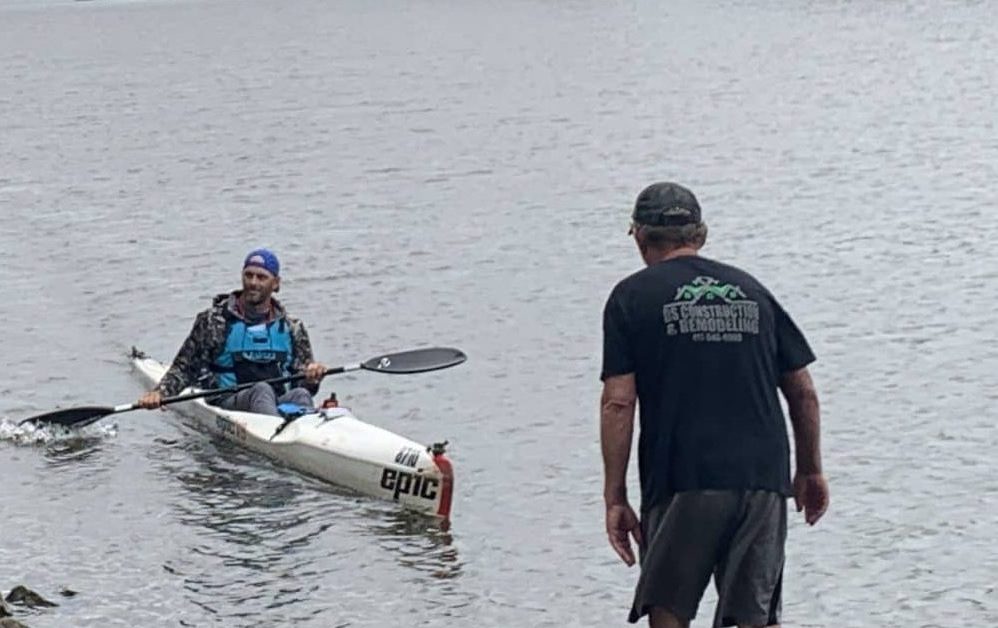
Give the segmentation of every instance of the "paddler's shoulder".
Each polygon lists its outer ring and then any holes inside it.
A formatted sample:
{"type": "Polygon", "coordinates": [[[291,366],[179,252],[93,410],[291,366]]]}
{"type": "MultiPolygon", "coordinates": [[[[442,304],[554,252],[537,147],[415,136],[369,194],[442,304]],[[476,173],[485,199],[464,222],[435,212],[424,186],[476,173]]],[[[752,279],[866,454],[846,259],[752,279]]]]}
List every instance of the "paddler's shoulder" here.
{"type": "Polygon", "coordinates": [[[229,292],[227,293],[221,293],[217,294],[212,297],[210,306],[201,312],[206,315],[221,314],[228,310],[233,310],[236,302],[237,292],[229,292]]]}
{"type": "Polygon", "coordinates": [[[196,320],[203,324],[216,323],[225,323],[229,318],[238,317],[235,306],[238,296],[238,291],[235,292],[221,293],[214,296],[209,307],[197,313],[196,320]]]}
{"type": "Polygon", "coordinates": [[[295,317],[289,316],[285,314],[283,317],[292,333],[292,334],[296,334],[301,333],[304,329],[304,324],[301,319],[295,317]]]}
{"type": "Polygon", "coordinates": [[[292,317],[285,317],[286,322],[294,335],[303,331],[305,327],[303,322],[300,319],[292,317]]]}
{"type": "Polygon", "coordinates": [[[277,299],[272,297],[271,301],[273,308],[273,320],[284,320],[293,334],[300,333],[304,327],[302,321],[298,318],[289,315],[282,303],[277,299]]]}

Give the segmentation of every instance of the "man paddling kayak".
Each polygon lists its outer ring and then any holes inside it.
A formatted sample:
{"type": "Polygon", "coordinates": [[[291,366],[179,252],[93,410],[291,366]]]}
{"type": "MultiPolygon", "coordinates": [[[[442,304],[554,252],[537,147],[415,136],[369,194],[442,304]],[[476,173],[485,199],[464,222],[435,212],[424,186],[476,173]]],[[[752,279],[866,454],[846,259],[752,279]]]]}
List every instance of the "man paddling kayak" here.
{"type": "Polygon", "coordinates": [[[222,388],[250,382],[259,382],[250,388],[208,399],[211,404],[227,409],[279,416],[278,405],[287,403],[312,408],[312,398],[327,367],[314,361],[309,337],[302,322],[289,316],[281,304],[272,296],[280,288],[280,266],[277,256],[267,249],[256,249],[246,256],[242,272],[242,290],[215,296],[211,307],[198,314],[191,331],[160,383],[137,401],[141,407],[151,409],[161,406],[164,398],[175,395],[193,383],[205,388],[222,388]],[[305,386],[288,389],[283,385],[276,386],[260,381],[300,373],[306,375],[305,386]]]}

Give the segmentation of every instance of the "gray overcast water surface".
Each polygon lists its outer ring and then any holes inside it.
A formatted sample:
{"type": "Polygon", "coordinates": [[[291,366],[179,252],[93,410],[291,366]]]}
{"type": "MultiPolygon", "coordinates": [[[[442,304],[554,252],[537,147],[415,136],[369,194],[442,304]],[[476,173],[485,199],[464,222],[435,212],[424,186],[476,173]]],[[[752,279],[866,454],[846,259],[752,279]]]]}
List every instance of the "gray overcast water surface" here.
{"type": "MultiPolygon", "coordinates": [[[[0,388],[0,591],[23,583],[61,604],[18,615],[28,626],[623,626],[638,572],[618,562],[604,539],[597,417],[602,305],[613,283],[641,266],[626,226],[636,192],[654,180],[677,179],[697,192],[712,233],[704,254],[743,266],[771,288],[805,331],[819,359],[812,369],[823,401],[825,464],[833,491],[831,510],[815,529],[791,518],[784,607],[787,626],[982,626],[998,622],[996,418],[998,414],[997,181],[998,28],[989,2],[569,1],[293,1],[63,2],[0,0],[0,319],[5,329],[0,388]],[[78,435],[25,444],[14,422],[58,406],[125,403],[143,391],[124,357],[131,344],[169,360],[212,294],[235,288],[243,255],[258,244],[274,247],[285,266],[281,299],[307,323],[319,358],[332,366],[414,346],[453,345],[470,355],[461,367],[407,378],[355,373],[323,383],[362,418],[425,443],[447,439],[457,475],[453,529],[444,534],[382,502],[323,485],[195,431],[172,412],[135,412],[110,418],[78,435]]],[[[709,624],[709,591],[694,626],[709,624]]]]}

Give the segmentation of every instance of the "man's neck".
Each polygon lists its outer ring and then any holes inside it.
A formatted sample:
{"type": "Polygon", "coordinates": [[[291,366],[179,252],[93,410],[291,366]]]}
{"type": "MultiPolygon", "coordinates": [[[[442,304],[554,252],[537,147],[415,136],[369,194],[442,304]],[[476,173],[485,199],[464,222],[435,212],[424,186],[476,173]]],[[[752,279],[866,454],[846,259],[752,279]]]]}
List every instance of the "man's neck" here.
{"type": "Polygon", "coordinates": [[[654,264],[681,257],[698,255],[698,249],[690,246],[684,246],[667,250],[649,249],[645,257],[646,262],[649,266],[654,264]]]}
{"type": "Polygon", "coordinates": [[[245,319],[256,321],[265,320],[269,319],[272,312],[272,302],[270,299],[260,304],[254,305],[247,302],[241,296],[238,302],[240,312],[245,319]]]}

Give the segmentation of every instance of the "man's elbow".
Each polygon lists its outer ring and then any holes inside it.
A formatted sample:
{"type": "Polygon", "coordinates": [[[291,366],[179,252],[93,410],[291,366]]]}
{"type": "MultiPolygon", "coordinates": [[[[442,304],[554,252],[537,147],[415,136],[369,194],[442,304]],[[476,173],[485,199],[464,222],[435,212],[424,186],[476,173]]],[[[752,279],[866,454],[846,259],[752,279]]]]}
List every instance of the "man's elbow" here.
{"type": "Polygon", "coordinates": [[[636,403],[637,393],[633,374],[626,374],[606,378],[604,384],[600,404],[602,413],[614,415],[628,413],[633,413],[636,403]]]}
{"type": "Polygon", "coordinates": [[[791,414],[794,416],[803,415],[816,418],[820,412],[820,406],[817,391],[813,387],[800,390],[795,395],[795,397],[788,402],[791,407],[791,414]]]}
{"type": "Polygon", "coordinates": [[[816,411],[819,405],[819,400],[817,391],[809,372],[805,368],[786,374],[782,380],[780,387],[792,411],[796,409],[805,408],[816,411]]]}
{"type": "Polygon", "coordinates": [[[614,414],[625,413],[633,413],[636,405],[636,399],[627,397],[606,396],[602,399],[601,408],[604,413],[614,414]]]}

